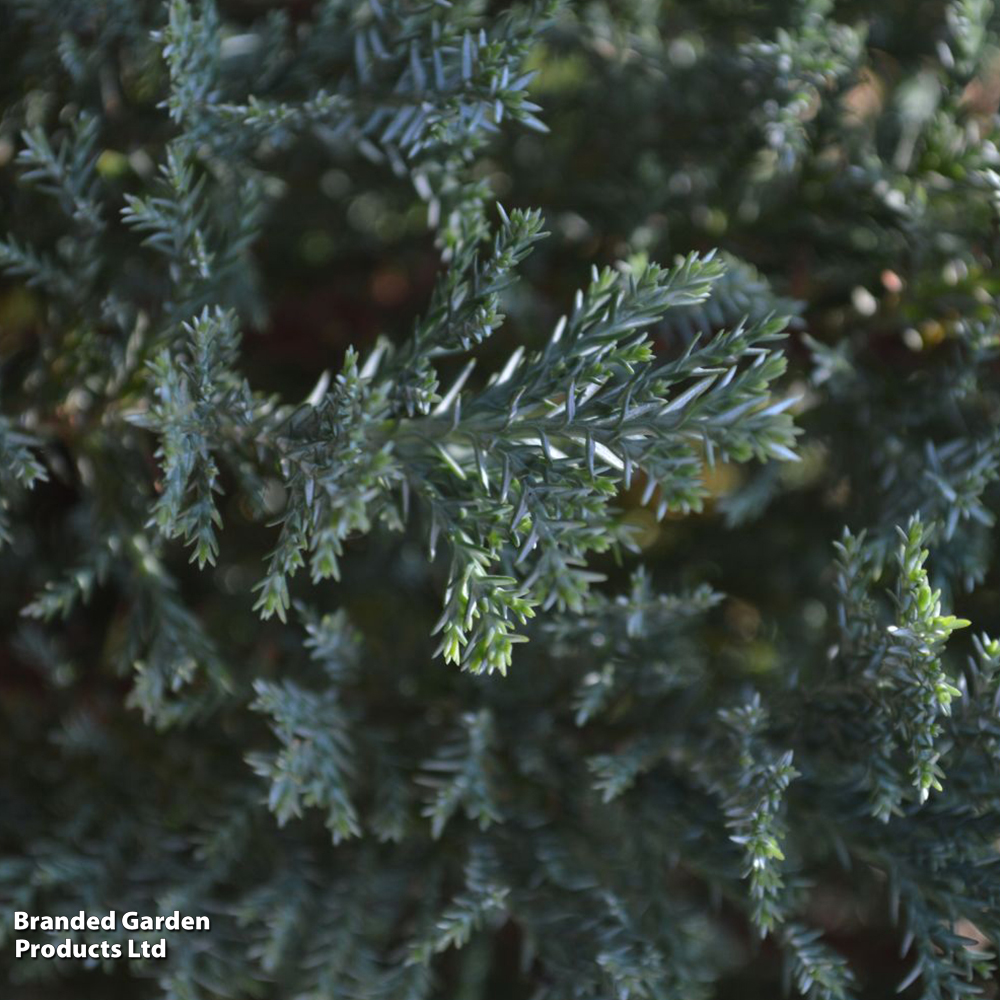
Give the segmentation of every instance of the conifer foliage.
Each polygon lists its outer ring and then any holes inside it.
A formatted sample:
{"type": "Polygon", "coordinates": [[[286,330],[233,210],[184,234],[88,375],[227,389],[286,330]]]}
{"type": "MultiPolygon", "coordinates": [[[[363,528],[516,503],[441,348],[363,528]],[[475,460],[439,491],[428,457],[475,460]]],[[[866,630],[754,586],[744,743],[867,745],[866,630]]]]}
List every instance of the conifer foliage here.
{"type": "Polygon", "coordinates": [[[1000,21],[990,0],[852,2],[360,0],[4,0],[0,82],[0,714],[0,972],[7,996],[313,1000],[695,1000],[789,996],[826,1000],[992,996],[1000,920],[1000,647],[994,525],[1000,474],[1000,149],[1000,21]],[[207,914],[211,933],[171,935],[165,961],[15,961],[12,912],[75,913],[81,909],[207,914]]]}

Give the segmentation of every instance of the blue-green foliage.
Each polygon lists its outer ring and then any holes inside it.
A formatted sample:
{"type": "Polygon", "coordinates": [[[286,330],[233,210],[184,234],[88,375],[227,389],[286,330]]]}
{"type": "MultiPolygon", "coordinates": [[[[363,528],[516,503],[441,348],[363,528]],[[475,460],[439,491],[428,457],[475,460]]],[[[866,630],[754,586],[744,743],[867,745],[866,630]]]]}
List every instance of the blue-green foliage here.
{"type": "Polygon", "coordinates": [[[295,5],[189,0],[8,0],[0,148],[5,226],[0,294],[0,706],[8,738],[0,755],[0,972],[19,990],[81,969],[10,961],[10,913],[177,909],[212,917],[212,933],[171,938],[169,962],[108,979],[110,997],[517,1000],[701,1000],[792,992],[816,1000],[879,996],[896,987],[924,1000],[981,996],[1000,935],[1000,649],[993,533],[1000,473],[998,39],[991,0],[928,0],[907,10],[809,0],[746,7],[721,0],[622,3],[334,0],[295,5]],[[870,937],[901,958],[875,970],[855,943],[870,937]],[[309,301],[306,346],[283,318],[300,295],[309,301]],[[399,311],[351,311],[402,283],[399,311]]]}

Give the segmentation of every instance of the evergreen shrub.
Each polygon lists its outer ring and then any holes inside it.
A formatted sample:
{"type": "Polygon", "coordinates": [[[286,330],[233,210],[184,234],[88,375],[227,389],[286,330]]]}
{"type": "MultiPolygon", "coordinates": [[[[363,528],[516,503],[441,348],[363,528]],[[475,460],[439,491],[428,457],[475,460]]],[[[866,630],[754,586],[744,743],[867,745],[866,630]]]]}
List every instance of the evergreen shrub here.
{"type": "Polygon", "coordinates": [[[996,997],[994,951],[1000,932],[1000,620],[994,525],[1000,472],[1000,150],[1000,25],[991,0],[578,0],[0,0],[0,540],[0,976],[13,1000],[108,998],[190,1000],[667,1000],[996,997]],[[105,913],[207,915],[211,931],[169,933],[165,960],[28,960],[15,954],[15,914],[105,913]]]}

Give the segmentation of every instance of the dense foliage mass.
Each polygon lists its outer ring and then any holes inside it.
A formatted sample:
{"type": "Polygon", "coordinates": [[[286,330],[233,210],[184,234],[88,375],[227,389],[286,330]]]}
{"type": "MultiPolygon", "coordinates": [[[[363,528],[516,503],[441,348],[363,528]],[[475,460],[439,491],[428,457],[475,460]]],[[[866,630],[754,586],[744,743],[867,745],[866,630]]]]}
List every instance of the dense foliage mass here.
{"type": "Polygon", "coordinates": [[[0,975],[14,1000],[161,997],[171,1000],[688,1000],[796,995],[821,1000],[995,996],[993,947],[1000,939],[1000,655],[994,524],[1000,468],[1000,278],[1000,27],[990,0],[516,2],[401,0],[0,0],[0,229],[0,716],[0,975]],[[212,933],[171,935],[166,962],[14,961],[11,914],[114,910],[207,914],[212,933]]]}

